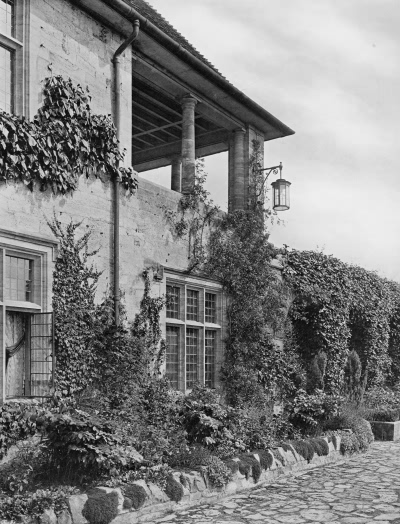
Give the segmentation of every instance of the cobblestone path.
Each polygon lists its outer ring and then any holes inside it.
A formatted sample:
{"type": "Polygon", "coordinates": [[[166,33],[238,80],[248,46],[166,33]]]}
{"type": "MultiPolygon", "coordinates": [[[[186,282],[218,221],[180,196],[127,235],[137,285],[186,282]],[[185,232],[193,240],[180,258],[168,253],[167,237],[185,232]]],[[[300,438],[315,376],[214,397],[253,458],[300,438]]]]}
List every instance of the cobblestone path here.
{"type": "Polygon", "coordinates": [[[274,483],[232,496],[210,505],[203,505],[169,515],[154,522],[189,524],[304,524],[328,523],[333,524],[400,524],[400,443],[374,443],[366,454],[358,455],[341,464],[325,466],[310,470],[296,477],[287,477],[274,483]]]}

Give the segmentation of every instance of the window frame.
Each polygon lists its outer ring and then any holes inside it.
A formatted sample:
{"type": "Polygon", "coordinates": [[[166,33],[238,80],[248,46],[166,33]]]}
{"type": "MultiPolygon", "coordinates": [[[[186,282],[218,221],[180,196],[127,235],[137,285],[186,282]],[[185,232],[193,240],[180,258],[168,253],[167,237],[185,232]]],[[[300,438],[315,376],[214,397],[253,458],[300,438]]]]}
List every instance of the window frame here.
{"type": "Polygon", "coordinates": [[[15,0],[14,27],[14,34],[10,36],[4,33],[0,32],[0,46],[10,51],[12,56],[11,87],[11,114],[29,116],[28,89],[28,82],[29,74],[28,69],[29,65],[28,46],[24,44],[28,40],[29,28],[28,22],[30,9],[30,0],[15,0]]]}
{"type": "MultiPolygon", "coordinates": [[[[6,337],[5,333],[6,325],[6,312],[21,312],[30,315],[41,313],[51,313],[50,293],[52,282],[52,264],[56,259],[58,242],[29,235],[20,234],[0,229],[0,403],[12,398],[6,396],[6,337]],[[6,299],[4,295],[5,287],[5,255],[15,256],[33,261],[32,296],[32,302],[6,299]]],[[[28,364],[30,360],[30,333],[27,325],[26,336],[26,352],[24,375],[26,387],[23,398],[31,398],[29,385],[27,383],[28,364]]],[[[55,361],[53,354],[53,370],[55,361]]],[[[29,327],[32,321],[28,320],[29,327]]]]}
{"type": "Polygon", "coordinates": [[[179,313],[178,318],[168,317],[168,310],[166,311],[165,324],[166,328],[174,327],[179,329],[179,343],[178,352],[179,356],[178,383],[178,390],[188,393],[191,389],[187,385],[187,329],[198,329],[199,348],[198,353],[198,381],[204,384],[206,375],[206,362],[205,335],[207,330],[215,332],[214,368],[211,388],[219,387],[219,369],[222,362],[223,352],[224,327],[226,323],[226,307],[222,284],[218,282],[199,277],[188,276],[178,272],[172,272],[171,270],[166,273],[166,289],[170,286],[179,288],[179,313]],[[215,322],[206,322],[205,315],[205,300],[206,292],[215,295],[216,315],[215,322]],[[191,320],[188,316],[188,291],[198,291],[198,313],[197,320],[191,320]]]}

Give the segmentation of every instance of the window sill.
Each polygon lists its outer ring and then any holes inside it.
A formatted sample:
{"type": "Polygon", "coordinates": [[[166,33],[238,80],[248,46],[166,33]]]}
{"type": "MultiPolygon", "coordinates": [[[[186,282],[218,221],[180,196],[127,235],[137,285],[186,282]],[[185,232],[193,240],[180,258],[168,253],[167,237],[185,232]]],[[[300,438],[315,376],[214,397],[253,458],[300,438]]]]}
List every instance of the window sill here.
{"type": "Polygon", "coordinates": [[[184,321],[174,318],[168,318],[167,316],[166,321],[166,323],[169,324],[184,325],[185,323],[184,321]]]}
{"type": "Polygon", "coordinates": [[[21,42],[14,38],[13,37],[2,34],[0,34],[0,44],[1,44],[7,47],[12,50],[16,50],[21,48],[23,45],[21,42]]]}
{"type": "Polygon", "coordinates": [[[20,311],[33,312],[38,312],[42,309],[40,305],[31,302],[23,301],[14,301],[8,300],[3,302],[0,302],[0,306],[1,305],[5,306],[8,310],[20,311]]]}

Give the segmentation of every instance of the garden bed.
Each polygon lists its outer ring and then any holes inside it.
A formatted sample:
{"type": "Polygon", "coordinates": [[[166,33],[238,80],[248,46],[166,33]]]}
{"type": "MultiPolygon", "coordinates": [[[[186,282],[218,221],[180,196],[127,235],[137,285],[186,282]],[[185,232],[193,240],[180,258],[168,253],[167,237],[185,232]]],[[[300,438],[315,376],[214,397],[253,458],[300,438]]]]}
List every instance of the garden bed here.
{"type": "Polygon", "coordinates": [[[232,480],[224,487],[214,487],[210,481],[204,467],[197,471],[174,471],[164,491],[152,483],[147,483],[142,480],[136,481],[124,488],[125,496],[119,488],[99,487],[84,494],[72,495],[68,501],[68,510],[64,510],[57,516],[52,509],[47,509],[41,521],[50,524],[133,524],[151,521],[177,509],[210,502],[264,483],[272,482],[279,477],[341,460],[343,456],[340,452],[341,439],[338,435],[334,440],[329,438],[317,439],[326,441],[324,454],[319,455],[315,450],[312,457],[307,460],[296,451],[292,445],[287,445],[263,452],[263,457],[256,453],[247,455],[247,460],[243,464],[243,457],[230,460],[237,463],[237,468],[232,467],[232,480]]]}

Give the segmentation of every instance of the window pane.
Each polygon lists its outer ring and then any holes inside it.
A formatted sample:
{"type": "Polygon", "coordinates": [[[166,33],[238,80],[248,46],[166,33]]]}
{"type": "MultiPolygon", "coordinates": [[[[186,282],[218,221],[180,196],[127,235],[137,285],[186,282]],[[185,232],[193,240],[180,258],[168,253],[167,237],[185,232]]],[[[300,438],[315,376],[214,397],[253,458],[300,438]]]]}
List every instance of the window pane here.
{"type": "Polygon", "coordinates": [[[216,332],[214,331],[206,330],[205,333],[205,386],[209,388],[214,388],[215,366],[216,340],[216,332]]]}
{"type": "Polygon", "coordinates": [[[13,109],[12,104],[13,106],[13,54],[11,51],[0,45],[0,110],[4,110],[6,112],[11,113],[13,109]]]}
{"type": "Polygon", "coordinates": [[[179,365],[179,328],[177,327],[167,326],[166,333],[166,378],[170,381],[171,385],[174,389],[178,389],[179,365]]]}
{"type": "Polygon", "coordinates": [[[211,293],[205,293],[205,321],[211,323],[216,323],[216,295],[211,293]]]}
{"type": "Polygon", "coordinates": [[[15,5],[14,0],[0,0],[0,33],[9,36],[15,36],[15,5]]]}
{"type": "Polygon", "coordinates": [[[198,321],[199,301],[199,292],[194,290],[187,290],[187,320],[198,321]]]}
{"type": "Polygon", "coordinates": [[[53,344],[52,321],[52,313],[39,313],[31,316],[30,343],[30,395],[35,396],[50,396],[53,385],[53,344]]]}
{"type": "Polygon", "coordinates": [[[32,301],[31,291],[32,285],[31,278],[33,262],[30,260],[6,255],[6,270],[5,293],[5,298],[10,300],[23,301],[32,301]]]}
{"type": "Polygon", "coordinates": [[[171,286],[167,285],[167,296],[168,298],[166,312],[167,317],[179,319],[180,315],[180,288],[176,286],[171,286]]]}
{"type": "Polygon", "coordinates": [[[190,390],[198,380],[198,365],[199,343],[199,329],[187,328],[186,333],[186,388],[190,390]]]}

